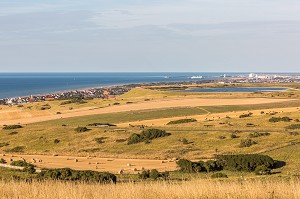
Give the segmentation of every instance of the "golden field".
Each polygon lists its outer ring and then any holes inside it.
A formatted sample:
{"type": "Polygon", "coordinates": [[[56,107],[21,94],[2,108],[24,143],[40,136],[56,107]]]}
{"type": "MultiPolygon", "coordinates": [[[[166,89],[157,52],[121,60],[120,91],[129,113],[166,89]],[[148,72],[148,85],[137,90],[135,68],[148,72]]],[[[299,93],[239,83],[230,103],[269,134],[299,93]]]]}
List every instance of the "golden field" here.
{"type": "Polygon", "coordinates": [[[213,199],[296,199],[300,198],[300,180],[250,180],[228,181],[206,180],[191,180],[193,181],[179,182],[161,182],[127,183],[111,184],[105,185],[62,182],[34,182],[30,183],[20,182],[0,182],[0,198],[7,199],[27,199],[31,198],[46,199],[131,199],[150,199],[154,198],[159,199],[203,199],[201,198],[213,199]]]}

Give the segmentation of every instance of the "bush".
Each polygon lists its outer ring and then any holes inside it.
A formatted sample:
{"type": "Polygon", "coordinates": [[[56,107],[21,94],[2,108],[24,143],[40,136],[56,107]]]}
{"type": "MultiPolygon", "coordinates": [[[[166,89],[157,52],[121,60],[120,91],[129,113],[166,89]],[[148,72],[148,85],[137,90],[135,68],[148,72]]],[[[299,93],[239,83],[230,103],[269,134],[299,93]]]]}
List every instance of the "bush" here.
{"type": "Polygon", "coordinates": [[[254,114],[253,113],[249,113],[247,114],[243,114],[239,116],[239,118],[243,118],[250,117],[254,114]]]}
{"type": "Polygon", "coordinates": [[[266,167],[265,165],[262,165],[255,168],[255,174],[258,175],[270,175],[271,173],[271,169],[266,167]]]}
{"type": "Polygon", "coordinates": [[[183,119],[171,121],[167,123],[167,125],[178,124],[186,123],[197,122],[197,120],[192,118],[188,119],[183,119]]]}
{"type": "Polygon", "coordinates": [[[15,129],[24,128],[20,125],[8,125],[2,128],[5,130],[10,130],[15,129]]]}
{"type": "Polygon", "coordinates": [[[35,167],[33,166],[35,165],[28,165],[30,166],[25,166],[23,170],[23,171],[28,173],[31,174],[35,173],[36,171],[35,167]]]}
{"type": "Polygon", "coordinates": [[[9,143],[3,142],[4,143],[0,143],[0,149],[2,147],[9,146],[9,143]]]}
{"type": "Polygon", "coordinates": [[[128,145],[133,144],[139,143],[143,141],[143,139],[140,134],[134,134],[136,133],[132,134],[128,139],[128,143],[127,141],[128,145]]]}
{"type": "Polygon", "coordinates": [[[14,161],[10,163],[10,165],[15,166],[26,167],[31,166],[35,166],[27,162],[22,160],[17,160],[19,161],[14,161]]]}
{"type": "Polygon", "coordinates": [[[238,155],[222,155],[217,157],[218,162],[224,169],[232,171],[253,171],[259,166],[263,165],[267,167],[268,168],[273,168],[275,161],[270,157],[265,155],[255,154],[242,154],[238,155]]]}
{"type": "Polygon", "coordinates": [[[5,159],[1,158],[0,160],[0,164],[6,164],[7,163],[5,159]]]}
{"type": "Polygon", "coordinates": [[[182,144],[189,144],[190,142],[185,138],[183,138],[178,141],[182,142],[182,144]]]}
{"type": "Polygon", "coordinates": [[[149,178],[150,178],[154,180],[158,179],[160,177],[160,173],[155,169],[153,169],[150,171],[149,178]]]}
{"type": "Polygon", "coordinates": [[[289,132],[289,135],[296,136],[298,136],[300,133],[296,132],[289,132]]]}
{"type": "Polygon", "coordinates": [[[113,174],[105,172],[100,172],[92,171],[86,170],[88,171],[83,171],[77,170],[79,171],[72,170],[68,168],[63,168],[65,169],[51,169],[45,170],[38,174],[38,178],[43,179],[59,180],[72,181],[92,182],[103,183],[116,183],[117,179],[117,177],[113,174]]]}
{"type": "Polygon", "coordinates": [[[286,129],[300,129],[300,124],[293,124],[288,126],[287,125],[286,129]]]}
{"type": "Polygon", "coordinates": [[[230,138],[231,137],[233,139],[237,138],[240,137],[235,134],[231,134],[230,138]]]}
{"type": "Polygon", "coordinates": [[[87,103],[87,101],[82,100],[84,99],[78,98],[73,98],[73,99],[62,102],[60,105],[65,105],[74,103],[81,104],[87,103]]]}
{"type": "Polygon", "coordinates": [[[59,139],[55,139],[54,142],[56,144],[60,143],[60,140],[59,139]]]}
{"type": "Polygon", "coordinates": [[[255,133],[250,133],[248,137],[253,138],[264,136],[268,136],[271,134],[269,133],[263,133],[253,132],[255,133]]]}
{"type": "Polygon", "coordinates": [[[226,139],[226,136],[218,136],[218,139],[226,139]]]}
{"type": "Polygon", "coordinates": [[[152,171],[148,170],[145,170],[141,172],[143,173],[139,174],[139,178],[142,179],[149,179],[156,180],[160,178],[165,179],[167,179],[169,176],[169,172],[159,172],[155,169],[150,170],[152,171]]]}
{"type": "Polygon", "coordinates": [[[105,141],[103,141],[107,138],[105,137],[101,137],[99,138],[95,138],[95,141],[99,144],[105,143],[105,141]]]}
{"type": "Polygon", "coordinates": [[[75,130],[75,131],[80,133],[81,132],[85,132],[91,130],[86,127],[77,127],[75,130]]]}
{"type": "Polygon", "coordinates": [[[202,161],[197,162],[193,162],[189,160],[185,159],[181,159],[176,162],[178,167],[179,167],[179,171],[187,173],[193,173],[206,171],[206,169],[204,165],[204,162],[202,161]]]}
{"type": "Polygon", "coordinates": [[[300,122],[300,120],[298,119],[296,119],[295,122],[300,122]]]}
{"type": "Polygon", "coordinates": [[[240,148],[249,147],[255,144],[257,144],[257,142],[256,142],[251,139],[244,139],[240,141],[240,145],[239,146],[240,148]]]}
{"type": "Polygon", "coordinates": [[[91,124],[86,125],[89,126],[96,126],[94,127],[100,126],[104,126],[115,127],[116,125],[115,124],[105,123],[93,123],[91,124]]]}
{"type": "Polygon", "coordinates": [[[219,173],[215,173],[211,175],[211,178],[228,178],[228,176],[226,174],[218,172],[219,173]]]}
{"type": "Polygon", "coordinates": [[[293,120],[288,117],[281,117],[283,118],[279,117],[273,117],[269,119],[269,122],[273,122],[273,123],[282,121],[285,122],[291,122],[289,121],[293,120]]]}
{"type": "Polygon", "coordinates": [[[9,149],[5,150],[5,152],[12,152],[13,153],[24,152],[25,147],[23,146],[16,146],[16,147],[9,149]]]}
{"type": "Polygon", "coordinates": [[[164,137],[172,135],[163,130],[155,129],[145,129],[147,130],[143,130],[141,134],[132,134],[128,139],[128,144],[134,144],[142,142],[148,140],[152,140],[157,138],[164,137]]]}
{"type": "Polygon", "coordinates": [[[12,132],[8,133],[8,135],[15,135],[19,133],[17,132],[12,132]]]}
{"type": "Polygon", "coordinates": [[[150,176],[150,171],[149,170],[145,170],[140,173],[142,174],[139,174],[139,178],[144,179],[148,179],[150,176]]]}

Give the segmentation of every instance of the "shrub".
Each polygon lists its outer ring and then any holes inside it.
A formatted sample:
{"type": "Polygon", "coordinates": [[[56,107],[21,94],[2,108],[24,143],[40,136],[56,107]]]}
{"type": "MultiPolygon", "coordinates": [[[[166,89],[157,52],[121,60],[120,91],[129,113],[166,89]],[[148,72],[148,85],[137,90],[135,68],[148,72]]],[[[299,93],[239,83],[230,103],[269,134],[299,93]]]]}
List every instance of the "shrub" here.
{"type": "Polygon", "coordinates": [[[51,106],[48,104],[43,105],[40,109],[41,110],[47,110],[51,109],[51,106]]]}
{"type": "Polygon", "coordinates": [[[5,152],[14,152],[12,153],[24,152],[25,147],[23,146],[16,146],[16,147],[9,149],[5,150],[5,152]]]}
{"type": "Polygon", "coordinates": [[[226,139],[226,136],[218,136],[218,139],[226,139]]]}
{"type": "Polygon", "coordinates": [[[115,140],[115,142],[119,143],[126,142],[126,139],[119,139],[115,140]]]}
{"type": "Polygon", "coordinates": [[[253,138],[264,136],[268,136],[271,134],[269,133],[263,133],[253,132],[255,133],[250,133],[248,137],[253,138]]]}
{"type": "Polygon", "coordinates": [[[31,166],[35,166],[27,162],[22,160],[17,160],[19,161],[14,161],[10,163],[10,165],[15,166],[26,167],[31,166]]]}
{"type": "Polygon", "coordinates": [[[168,125],[177,124],[186,123],[197,122],[197,120],[192,118],[188,119],[183,119],[171,121],[166,124],[168,125]]]}
{"type": "Polygon", "coordinates": [[[87,101],[82,100],[84,99],[78,98],[73,98],[73,99],[62,102],[60,105],[65,105],[74,103],[81,104],[87,103],[87,101]]]}
{"type": "Polygon", "coordinates": [[[266,167],[265,165],[262,165],[255,168],[255,174],[258,175],[270,175],[271,173],[271,169],[266,167]]]}
{"type": "Polygon", "coordinates": [[[8,125],[2,128],[5,130],[10,130],[15,129],[24,128],[20,125],[8,125]]]}
{"type": "Polygon", "coordinates": [[[181,159],[176,162],[178,167],[179,167],[179,171],[189,173],[193,173],[197,172],[206,171],[205,167],[204,166],[204,162],[201,161],[197,162],[193,162],[189,160],[185,159],[181,159]]]}
{"type": "Polygon", "coordinates": [[[30,166],[25,166],[23,170],[23,171],[28,173],[31,174],[35,173],[36,171],[35,167],[33,166],[35,165],[28,165],[30,166]]]}
{"type": "Polygon", "coordinates": [[[0,160],[0,164],[6,164],[7,163],[5,159],[1,158],[0,160]]]}
{"type": "Polygon", "coordinates": [[[143,130],[141,134],[132,134],[128,139],[128,144],[134,144],[142,142],[148,140],[152,140],[157,138],[169,136],[170,134],[163,130],[155,129],[145,129],[147,130],[143,130]]]}
{"type": "Polygon", "coordinates": [[[235,134],[231,134],[230,138],[231,137],[233,139],[237,138],[240,137],[235,134]]]}
{"type": "Polygon", "coordinates": [[[286,129],[300,129],[300,124],[293,124],[288,126],[287,125],[286,129]]]}
{"type": "Polygon", "coordinates": [[[300,120],[298,119],[296,119],[295,122],[300,122],[300,120]]]}
{"type": "Polygon", "coordinates": [[[226,174],[218,172],[219,173],[215,173],[211,175],[211,178],[228,178],[228,176],[226,174]]]}
{"type": "Polygon", "coordinates": [[[91,130],[86,127],[77,127],[75,130],[75,131],[80,133],[81,132],[85,132],[91,130]]]}
{"type": "Polygon", "coordinates": [[[144,179],[148,179],[150,176],[150,171],[149,170],[145,170],[140,173],[142,174],[139,174],[139,178],[144,179]]]}
{"type": "Polygon", "coordinates": [[[150,178],[154,180],[158,179],[160,177],[160,173],[155,169],[153,169],[150,171],[149,178],[150,178]]]}
{"type": "Polygon", "coordinates": [[[289,135],[296,136],[300,134],[297,132],[289,132],[289,135]]]}
{"type": "Polygon", "coordinates": [[[255,144],[257,144],[257,142],[256,142],[251,139],[244,139],[240,141],[240,145],[239,146],[240,148],[249,147],[255,144]]]}
{"type": "Polygon", "coordinates": [[[187,144],[189,144],[189,141],[185,138],[184,138],[180,140],[182,143],[186,145],[187,144]]]}
{"type": "Polygon", "coordinates": [[[206,163],[205,161],[203,165],[206,171],[206,172],[217,171],[222,170],[222,167],[219,163],[219,162],[212,160],[208,160],[206,163]]]}
{"type": "Polygon", "coordinates": [[[155,169],[150,170],[152,171],[148,170],[145,170],[141,172],[143,173],[139,174],[139,178],[142,179],[149,179],[149,178],[153,180],[156,180],[160,178],[165,179],[167,179],[169,176],[169,172],[159,172],[155,169]]]}
{"type": "Polygon", "coordinates": [[[143,139],[140,134],[135,134],[135,133],[131,135],[128,139],[128,145],[133,144],[139,143],[143,141],[143,139]]]}
{"type": "Polygon", "coordinates": [[[100,172],[92,171],[86,170],[88,171],[72,170],[68,168],[63,168],[65,169],[51,169],[45,170],[38,174],[38,178],[43,179],[59,180],[72,181],[92,182],[103,183],[116,183],[117,179],[117,177],[113,174],[105,172],[100,172]]]}
{"type": "Polygon", "coordinates": [[[253,171],[259,166],[263,165],[267,167],[268,168],[273,168],[275,161],[270,157],[265,155],[255,154],[241,154],[237,155],[222,155],[217,157],[218,162],[224,169],[232,171],[253,171]]]}
{"type": "Polygon", "coordinates": [[[273,122],[273,123],[282,121],[285,122],[291,122],[289,121],[293,120],[288,117],[281,117],[283,118],[279,117],[273,117],[269,119],[269,122],[273,122]]]}
{"type": "Polygon", "coordinates": [[[254,114],[253,113],[249,113],[247,114],[243,114],[239,116],[239,118],[243,118],[250,117],[254,114]]]}
{"type": "Polygon", "coordinates": [[[9,146],[9,143],[5,142],[1,143],[0,144],[0,149],[2,147],[9,146]]]}
{"type": "Polygon", "coordinates": [[[103,141],[107,138],[105,137],[101,137],[99,138],[95,138],[95,141],[99,144],[105,143],[105,141],[103,141]]]}
{"type": "Polygon", "coordinates": [[[56,144],[60,143],[60,140],[59,139],[55,139],[54,142],[56,144]]]}
{"type": "Polygon", "coordinates": [[[17,132],[12,132],[8,133],[8,135],[15,135],[19,133],[17,132]]]}
{"type": "Polygon", "coordinates": [[[144,141],[145,144],[150,144],[151,142],[151,141],[147,139],[147,140],[144,141]]]}
{"type": "Polygon", "coordinates": [[[94,127],[100,126],[104,126],[115,127],[116,125],[115,124],[105,123],[93,123],[91,124],[86,125],[89,126],[96,126],[94,127]]]}
{"type": "Polygon", "coordinates": [[[112,104],[114,105],[120,105],[120,103],[119,102],[115,102],[115,103],[112,104]]]}

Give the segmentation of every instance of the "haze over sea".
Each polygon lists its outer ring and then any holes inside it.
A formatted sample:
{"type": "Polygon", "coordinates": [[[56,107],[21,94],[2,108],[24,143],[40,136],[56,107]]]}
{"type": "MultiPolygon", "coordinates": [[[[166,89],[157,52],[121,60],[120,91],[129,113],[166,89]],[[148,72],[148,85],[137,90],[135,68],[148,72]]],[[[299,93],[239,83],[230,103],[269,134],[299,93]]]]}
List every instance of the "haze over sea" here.
{"type": "MultiPolygon", "coordinates": [[[[138,83],[157,82],[193,81],[189,77],[196,76],[203,76],[203,80],[207,80],[219,78],[225,73],[203,73],[199,72],[191,73],[163,73],[158,73],[0,73],[0,98],[8,98],[40,94],[44,94],[68,90],[72,90],[88,88],[92,88],[106,86],[128,84],[138,83]]],[[[227,76],[246,75],[246,73],[226,73],[227,76]]],[[[201,79],[192,79],[196,81],[201,79]]]]}

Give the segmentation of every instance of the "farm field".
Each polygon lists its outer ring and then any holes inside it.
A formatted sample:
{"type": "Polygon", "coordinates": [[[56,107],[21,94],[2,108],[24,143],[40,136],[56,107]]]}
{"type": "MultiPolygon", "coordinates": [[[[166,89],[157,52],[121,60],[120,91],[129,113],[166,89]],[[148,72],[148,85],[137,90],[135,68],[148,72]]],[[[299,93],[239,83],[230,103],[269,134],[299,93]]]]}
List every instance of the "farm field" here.
{"type": "MultiPolygon", "coordinates": [[[[300,155],[299,150],[300,136],[297,129],[286,129],[291,125],[297,125],[300,118],[300,101],[297,97],[297,90],[271,93],[234,93],[234,96],[227,93],[210,94],[178,93],[137,88],[121,96],[111,99],[95,99],[83,104],[73,104],[61,105],[62,101],[48,102],[51,108],[45,112],[39,110],[46,102],[27,104],[22,107],[4,107],[1,111],[18,110],[20,119],[2,119],[1,124],[21,124],[23,128],[4,130],[0,129],[0,152],[6,161],[23,159],[34,164],[40,168],[62,168],[67,167],[78,170],[108,171],[116,174],[121,170],[128,174],[136,174],[145,169],[156,169],[160,171],[177,171],[176,160],[183,158],[197,161],[214,159],[215,156],[225,154],[249,154],[253,153],[269,155],[273,158],[285,162],[285,166],[274,169],[275,175],[289,176],[299,174],[300,155]],[[160,138],[152,140],[148,143],[144,142],[128,145],[128,140],[132,134],[138,134],[149,128],[165,130],[170,136],[160,138]],[[255,142],[251,147],[240,147],[242,141],[249,139],[255,142]],[[281,118],[286,117],[291,119],[287,121],[269,122],[271,117],[281,118]],[[193,118],[194,122],[176,124],[177,120],[184,120],[193,118]],[[76,127],[87,127],[87,132],[76,132],[76,127]],[[36,107],[30,110],[28,106],[36,107]],[[95,127],[91,124],[101,124],[95,127]],[[168,124],[174,120],[175,124],[168,124]],[[247,117],[240,118],[241,114],[247,117]],[[96,107],[102,104],[102,108],[96,107]],[[61,110],[61,114],[55,113],[61,110]],[[68,109],[74,107],[73,111],[68,109]],[[32,110],[33,116],[29,114],[32,110]]],[[[231,178],[237,174],[230,173],[231,178]]]]}

